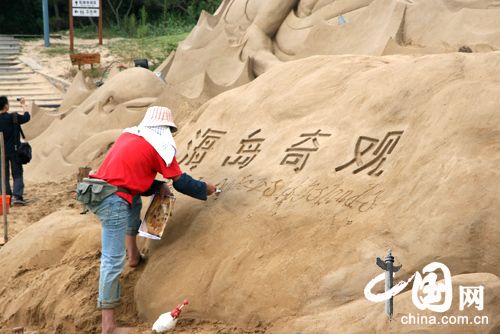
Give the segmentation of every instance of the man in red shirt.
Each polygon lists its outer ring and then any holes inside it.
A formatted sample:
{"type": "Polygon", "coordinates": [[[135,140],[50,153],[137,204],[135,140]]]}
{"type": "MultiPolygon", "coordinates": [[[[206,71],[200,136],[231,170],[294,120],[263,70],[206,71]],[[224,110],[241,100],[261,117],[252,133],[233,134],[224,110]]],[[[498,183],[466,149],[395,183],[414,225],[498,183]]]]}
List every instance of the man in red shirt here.
{"type": "Polygon", "coordinates": [[[103,199],[100,203],[88,205],[90,210],[99,216],[102,226],[102,249],[99,286],[98,306],[102,311],[102,334],[109,334],[124,331],[116,328],[113,309],[119,305],[120,299],[120,285],[119,280],[125,261],[125,247],[128,255],[128,262],[131,267],[137,266],[141,259],[136,240],[140,223],[140,213],[142,205],[140,195],[147,196],[157,193],[164,196],[171,194],[169,187],[165,182],[154,180],[158,172],[165,178],[173,180],[173,187],[180,192],[201,200],[205,200],[217,190],[213,184],[196,180],[182,172],[175,158],[176,148],[171,132],[175,132],[177,128],[174,123],[171,111],[167,108],[155,106],[148,109],[142,122],[136,127],[125,129],[110,149],[98,171],[88,177],[102,180],[119,188],[117,192],[103,199]]]}

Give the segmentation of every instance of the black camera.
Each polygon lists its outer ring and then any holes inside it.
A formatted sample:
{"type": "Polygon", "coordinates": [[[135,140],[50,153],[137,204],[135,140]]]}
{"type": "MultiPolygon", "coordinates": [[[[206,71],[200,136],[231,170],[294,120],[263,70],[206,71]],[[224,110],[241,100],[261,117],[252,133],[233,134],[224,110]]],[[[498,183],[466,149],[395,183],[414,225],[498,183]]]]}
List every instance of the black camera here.
{"type": "Polygon", "coordinates": [[[17,102],[18,101],[21,101],[22,97],[16,97],[17,102]]]}

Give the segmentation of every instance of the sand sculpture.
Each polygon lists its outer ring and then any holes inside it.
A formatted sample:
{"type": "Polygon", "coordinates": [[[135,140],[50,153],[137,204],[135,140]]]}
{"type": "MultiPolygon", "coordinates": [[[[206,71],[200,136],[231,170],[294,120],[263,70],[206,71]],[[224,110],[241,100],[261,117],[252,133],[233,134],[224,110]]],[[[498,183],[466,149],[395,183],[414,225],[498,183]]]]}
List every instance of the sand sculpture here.
{"type": "MultiPolygon", "coordinates": [[[[499,53],[476,55],[453,54],[418,57],[393,56],[382,58],[345,56],[333,57],[319,56],[277,66],[248,85],[220,95],[203,106],[195,123],[186,125],[177,136],[183,169],[221,183],[224,195],[203,209],[196,209],[179,199],[177,211],[163,241],[151,245],[151,260],[159,265],[145,268],[137,286],[163,286],[159,290],[135,289],[141,315],[158,314],[163,305],[154,295],[177,295],[189,289],[188,299],[198,298],[200,303],[193,307],[197,312],[215,314],[221,319],[238,319],[242,325],[255,325],[259,320],[273,324],[270,333],[289,333],[299,329],[305,332],[354,332],[369,328],[385,332],[389,329],[404,333],[417,329],[387,322],[382,304],[376,305],[365,300],[361,292],[368,281],[379,273],[373,255],[389,248],[399,248],[399,260],[403,263],[402,276],[406,278],[437,258],[448,264],[456,280],[479,284],[485,280],[490,300],[484,312],[494,320],[500,306],[493,300],[499,296],[499,259],[494,239],[500,231],[496,222],[500,208],[497,199],[500,176],[496,170],[498,142],[498,76],[486,74],[500,65],[499,53]],[[236,305],[218,312],[216,305],[236,305]],[[166,270],[173,265],[181,271],[166,270]]],[[[410,311],[411,302],[408,294],[396,298],[398,316],[410,311]]],[[[498,322],[477,330],[485,333],[498,326],[498,322]]],[[[438,326],[428,331],[447,332],[438,326]]]]}
{"type": "MultiPolygon", "coordinates": [[[[158,69],[167,83],[162,83],[149,72],[133,69],[113,74],[105,85],[91,94],[90,86],[77,76],[63,103],[60,115],[39,115],[40,121],[29,125],[33,137],[38,136],[54,120],[51,116],[64,117],[74,110],[77,115],[70,118],[70,122],[86,129],[82,136],[75,136],[73,140],[57,135],[60,131],[50,128],[52,147],[34,151],[43,151],[42,156],[57,160],[64,168],[51,169],[46,175],[58,175],[63,170],[69,172],[86,160],[87,164],[96,157],[91,155],[80,161],[76,153],[70,156],[83,141],[103,130],[109,130],[109,126],[101,123],[95,128],[96,118],[82,116],[99,110],[105,113],[115,110],[135,110],[138,114],[122,113],[116,128],[134,125],[148,105],[154,102],[171,106],[176,112],[176,121],[181,125],[196,113],[196,108],[209,99],[227,90],[246,84],[275,66],[284,62],[317,54],[358,54],[371,55],[455,52],[464,44],[476,51],[492,51],[500,48],[500,4],[494,1],[475,1],[464,4],[460,1],[446,0],[436,2],[384,0],[293,1],[224,0],[214,15],[203,12],[197,24],[190,34],[158,69]],[[446,22],[448,29],[442,29],[439,23],[446,22]],[[465,32],[460,27],[465,25],[469,28],[465,32]]],[[[100,142],[100,153],[113,141],[111,137],[100,142]]],[[[55,122],[53,126],[68,129],[66,122],[55,122]]],[[[41,146],[46,141],[40,140],[41,146]]]]}
{"type": "MultiPolygon", "coordinates": [[[[150,71],[142,68],[131,68],[116,75],[84,100],[78,107],[66,114],[64,118],[55,120],[37,137],[32,142],[32,146],[39,148],[34,151],[33,164],[27,165],[27,174],[31,174],[34,180],[41,181],[51,176],[69,174],[73,173],[75,166],[80,166],[88,164],[101,158],[112,143],[124,128],[136,123],[143,117],[143,112],[161,93],[166,84],[150,71]]],[[[32,127],[44,125],[33,122],[32,127]]]]}
{"type": "MultiPolygon", "coordinates": [[[[147,105],[160,102],[179,107],[174,117],[182,124],[176,136],[180,166],[191,174],[218,182],[224,192],[204,205],[193,207],[190,198],[178,195],[174,214],[161,241],[143,243],[151,259],[138,276],[134,297],[126,300],[126,308],[137,308],[141,320],[151,323],[183,297],[191,300],[189,312],[194,318],[218,320],[247,328],[266,328],[266,333],[377,333],[422,331],[426,333],[497,333],[500,329],[500,258],[497,245],[499,240],[499,157],[500,53],[500,31],[500,7],[498,1],[313,1],[247,1],[223,1],[215,15],[204,13],[189,36],[161,67],[166,83],[144,69],[130,69],[116,75],[63,118],[54,121],[32,141],[36,155],[25,176],[37,180],[71,175],[79,164],[97,163],[122,128],[139,122],[147,105]],[[365,300],[363,290],[368,281],[380,273],[374,259],[390,248],[403,267],[395,280],[406,279],[432,261],[444,262],[451,270],[454,285],[485,285],[484,314],[491,320],[481,327],[405,326],[398,321],[388,322],[382,305],[365,300]],[[451,52],[466,44],[474,53],[451,52]]],[[[55,222],[80,222],[80,216],[64,211],[45,218],[0,250],[0,281],[19,280],[27,285],[36,278],[38,289],[0,290],[0,325],[21,321],[69,331],[94,331],[97,321],[93,310],[96,288],[91,271],[72,285],[71,275],[91,258],[97,249],[99,226],[96,221],[63,236],[54,232],[57,244],[52,247],[24,241],[35,237],[35,231],[53,231],[55,222]],[[55,274],[69,279],[56,284],[60,299],[47,298],[45,287],[53,286],[55,274]],[[22,254],[16,255],[16,241],[28,246],[22,254]],[[84,260],[70,256],[52,257],[57,254],[79,254],[84,260]],[[16,301],[21,290],[26,295],[16,301]]],[[[395,319],[415,310],[410,289],[395,297],[395,319]]],[[[453,307],[447,314],[477,315],[475,308],[459,311],[455,289],[453,307]]]]}
{"type": "Polygon", "coordinates": [[[63,102],[59,108],[59,112],[64,113],[68,112],[72,110],[81,104],[88,96],[92,94],[96,87],[94,83],[87,79],[91,78],[85,78],[83,72],[79,71],[73,80],[71,85],[65,95],[63,102]]]}
{"type": "Polygon", "coordinates": [[[203,12],[197,25],[168,61],[167,82],[179,86],[186,96],[198,96],[205,92],[213,96],[213,92],[234,88],[265,72],[277,63],[319,54],[352,54],[379,55],[397,53],[435,53],[456,51],[461,45],[468,45],[477,51],[491,51],[500,48],[500,37],[498,12],[500,5],[497,1],[480,1],[466,2],[450,0],[436,1],[353,0],[321,1],[312,0],[300,1],[286,0],[278,1],[225,0],[214,15],[203,12]]]}

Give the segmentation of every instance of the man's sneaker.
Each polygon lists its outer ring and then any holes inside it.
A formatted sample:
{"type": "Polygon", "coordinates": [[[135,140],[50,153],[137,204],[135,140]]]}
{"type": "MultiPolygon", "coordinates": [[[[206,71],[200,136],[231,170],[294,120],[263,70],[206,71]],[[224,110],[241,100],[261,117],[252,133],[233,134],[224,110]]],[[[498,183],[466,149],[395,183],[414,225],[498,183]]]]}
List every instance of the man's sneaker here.
{"type": "Polygon", "coordinates": [[[15,205],[26,205],[26,201],[21,197],[14,197],[12,201],[12,204],[15,205]]]}

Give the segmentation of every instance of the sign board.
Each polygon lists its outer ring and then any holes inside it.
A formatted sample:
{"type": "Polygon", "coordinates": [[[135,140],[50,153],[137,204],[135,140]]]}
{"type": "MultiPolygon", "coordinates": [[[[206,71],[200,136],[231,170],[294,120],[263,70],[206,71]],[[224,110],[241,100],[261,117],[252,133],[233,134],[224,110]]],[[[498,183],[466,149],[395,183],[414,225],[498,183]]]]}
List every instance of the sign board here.
{"type": "Polygon", "coordinates": [[[73,8],[73,16],[76,17],[99,17],[99,9],[89,8],[73,8]]]}
{"type": "Polygon", "coordinates": [[[100,54],[98,53],[82,53],[78,54],[70,54],[70,59],[72,63],[72,65],[78,65],[80,69],[80,65],[91,64],[89,65],[95,64],[99,64],[100,62],[100,54]]]}
{"type": "Polygon", "coordinates": [[[70,41],[70,51],[74,51],[74,17],[94,17],[98,18],[98,23],[99,45],[102,45],[102,32],[103,18],[102,14],[103,8],[102,4],[103,0],[68,0],[69,6],[69,19],[70,41]]]}
{"type": "Polygon", "coordinates": [[[73,8],[99,8],[99,0],[72,0],[72,4],[73,8]]]}

